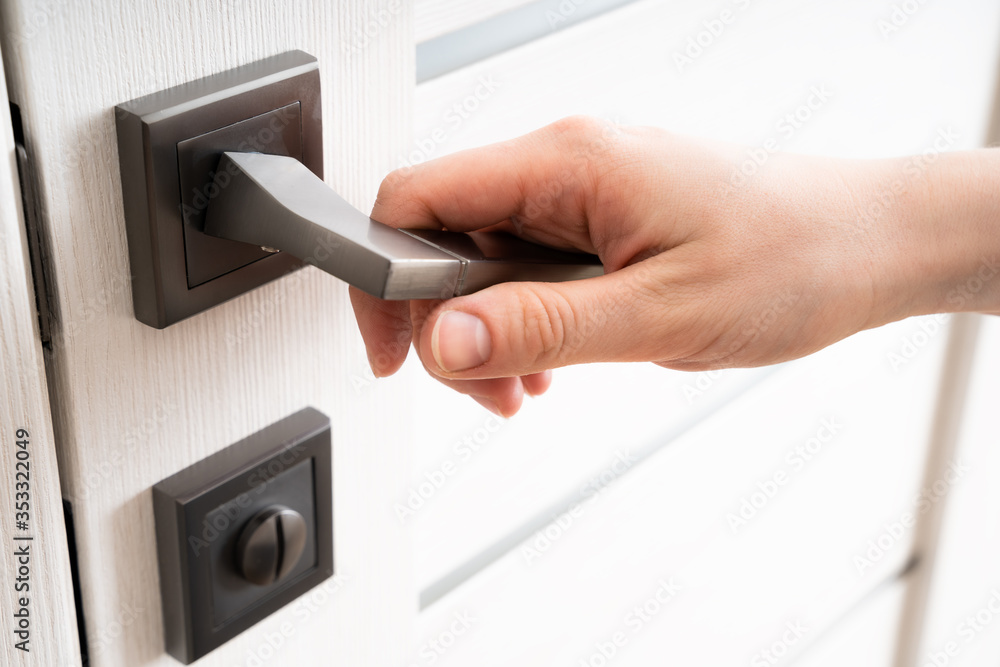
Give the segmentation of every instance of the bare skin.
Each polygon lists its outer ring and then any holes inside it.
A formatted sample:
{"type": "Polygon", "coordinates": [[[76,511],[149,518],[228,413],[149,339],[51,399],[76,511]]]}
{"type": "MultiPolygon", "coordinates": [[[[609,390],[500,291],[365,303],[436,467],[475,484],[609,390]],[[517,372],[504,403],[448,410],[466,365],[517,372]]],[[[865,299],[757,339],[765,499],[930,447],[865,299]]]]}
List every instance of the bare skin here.
{"type": "Polygon", "coordinates": [[[748,149],[679,136],[657,128],[615,126],[575,116],[510,141],[448,156],[388,175],[381,187],[371,217],[392,226],[463,231],[502,229],[543,244],[599,254],[607,272],[602,277],[566,283],[505,283],[457,299],[388,302],[351,289],[352,302],[375,375],[389,376],[403,364],[411,341],[429,374],[502,416],[516,414],[525,396],[542,394],[551,382],[551,368],[590,362],[650,361],[667,368],[691,371],[772,364],[808,355],[854,333],[914,315],[960,311],[1000,313],[1000,149],[867,161],[774,154],[748,177],[739,171],[748,149]]]}

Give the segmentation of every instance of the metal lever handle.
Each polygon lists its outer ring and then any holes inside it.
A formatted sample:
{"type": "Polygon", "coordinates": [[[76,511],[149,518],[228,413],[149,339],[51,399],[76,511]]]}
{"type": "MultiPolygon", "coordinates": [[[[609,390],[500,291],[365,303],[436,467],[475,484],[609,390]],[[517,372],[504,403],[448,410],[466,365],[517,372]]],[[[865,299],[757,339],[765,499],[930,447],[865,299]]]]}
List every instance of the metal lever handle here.
{"type": "Polygon", "coordinates": [[[374,296],[390,300],[452,297],[467,294],[501,282],[514,281],[558,282],[602,275],[603,268],[597,256],[553,250],[504,233],[490,232],[459,233],[434,230],[401,230],[379,223],[351,206],[299,161],[290,157],[253,153],[225,152],[216,172],[230,174],[233,180],[213,199],[207,210],[205,228],[207,234],[284,251],[335,276],[374,296]]]}

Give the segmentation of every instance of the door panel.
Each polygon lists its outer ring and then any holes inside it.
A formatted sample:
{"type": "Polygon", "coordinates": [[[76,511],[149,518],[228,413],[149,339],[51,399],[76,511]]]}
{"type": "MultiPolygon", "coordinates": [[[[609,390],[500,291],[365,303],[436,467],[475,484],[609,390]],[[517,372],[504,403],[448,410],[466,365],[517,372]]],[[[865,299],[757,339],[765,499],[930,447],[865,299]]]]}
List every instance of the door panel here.
{"type": "Polygon", "coordinates": [[[0,644],[0,663],[7,665],[73,665],[80,661],[79,645],[68,552],[42,347],[22,211],[15,150],[4,82],[0,75],[0,254],[0,456],[0,537],[3,541],[0,570],[5,589],[0,626],[4,640],[0,644]],[[15,636],[26,609],[29,635],[15,636]],[[25,549],[29,555],[26,564],[14,552],[25,549]],[[21,511],[27,512],[23,528],[15,522],[22,520],[21,511]],[[27,573],[18,571],[22,565],[27,565],[27,573]],[[17,645],[26,640],[21,651],[17,645]]]}
{"type": "Polygon", "coordinates": [[[909,559],[912,526],[904,516],[918,513],[916,501],[945,335],[936,339],[903,375],[886,364],[886,353],[908,332],[909,321],[856,335],[805,359],[790,363],[601,491],[577,503],[497,561],[422,613],[416,654],[458,614],[476,619],[467,635],[441,656],[441,665],[579,664],[622,631],[621,652],[614,665],[650,665],[667,656],[683,665],[752,664],[756,653],[782,637],[788,622],[808,628],[795,642],[797,653],[872,592],[902,571],[909,559]],[[648,619],[630,611],[656,596],[663,581],[677,583],[679,591],[649,603],[648,619]]]}
{"type": "Polygon", "coordinates": [[[401,523],[415,528],[417,585],[424,591],[424,603],[455,583],[455,571],[483,565],[543,526],[570,503],[585,499],[703,420],[715,418],[717,409],[767,376],[773,369],[733,370],[718,373],[680,374],[649,365],[604,365],[559,369],[555,385],[546,396],[528,400],[517,417],[505,421],[438,387],[426,387],[415,398],[419,423],[446,410],[450,416],[445,424],[420,428],[412,478],[396,507],[401,523]]]}
{"type": "Polygon", "coordinates": [[[12,97],[23,109],[28,151],[38,166],[46,243],[55,285],[56,325],[50,369],[56,398],[55,422],[65,493],[74,505],[84,608],[93,665],[176,665],[164,652],[150,487],[159,480],[310,404],[330,416],[333,424],[335,578],[211,654],[203,664],[244,664],[275,653],[275,664],[313,664],[319,656],[334,656],[340,664],[397,664],[416,608],[409,575],[410,548],[391,511],[391,497],[407,482],[409,442],[407,390],[403,383],[379,383],[357,392],[354,369],[365,361],[343,283],[312,269],[303,270],[161,332],[140,324],[133,318],[113,109],[117,103],[287,50],[302,49],[320,60],[327,181],[356,207],[369,209],[380,181],[408,140],[413,90],[413,9],[408,3],[138,2],[35,3],[27,0],[2,4],[4,46],[12,97]],[[375,31],[365,29],[373,13],[384,10],[389,19],[375,31]]]}
{"type": "MultiPolygon", "coordinates": [[[[750,4],[699,57],[679,68],[673,58],[714,14],[698,2],[638,2],[417,86],[415,142],[400,161],[413,162],[516,136],[572,113],[587,113],[626,123],[643,123],[758,147],[773,137],[783,150],[861,157],[899,155],[925,151],[943,127],[957,131],[954,149],[978,147],[987,120],[996,55],[1000,5],[978,0],[922,8],[905,29],[884,38],[877,25],[890,9],[859,0],[835,5],[782,2],[750,4]],[[830,92],[797,128],[781,121],[806,103],[815,88],[830,92]],[[943,52],[926,48],[946,34],[964,34],[943,52]]],[[[768,372],[744,371],[694,375],[654,368],[617,365],[558,370],[550,394],[527,402],[524,413],[490,434],[473,457],[462,443],[491,424],[488,413],[470,414],[466,400],[430,383],[418,398],[418,449],[411,483],[398,497],[404,501],[448,461],[457,469],[407,520],[416,527],[418,584],[432,592],[462,579],[472,564],[482,566],[517,537],[534,532],[555,507],[614,461],[616,450],[641,451],[679,436],[701,419],[720,419],[718,409],[768,372]]],[[[886,377],[885,392],[898,392],[910,382],[932,382],[934,376],[901,364],[898,378],[886,377]]],[[[916,321],[902,324],[893,348],[881,350],[883,360],[923,333],[916,321]]],[[[945,337],[937,322],[926,321],[937,341],[945,337]]],[[[750,440],[754,448],[768,435],[764,433],[750,440]]],[[[415,360],[410,360],[414,374],[423,374],[415,360]]]]}
{"type": "Polygon", "coordinates": [[[964,0],[939,6],[927,5],[901,30],[884,39],[877,26],[892,7],[856,0],[834,4],[782,2],[753,3],[696,59],[679,67],[675,59],[713,16],[703,3],[642,0],[422,84],[417,87],[415,155],[400,158],[422,159],[523,134],[569,114],[588,113],[625,123],[658,125],[674,131],[758,146],[768,137],[777,139],[781,150],[861,157],[896,156],[928,148],[938,127],[951,123],[961,135],[953,148],[978,147],[991,108],[1000,6],[988,0],[964,0]],[[812,86],[824,85],[831,95],[792,133],[777,124],[808,100],[812,86]],[[454,111],[454,105],[475,94],[481,76],[492,77],[497,86],[485,99],[470,101],[467,112],[454,111]],[[926,47],[956,35],[940,53],[926,47]],[[435,141],[433,129],[443,129],[435,141]]]}

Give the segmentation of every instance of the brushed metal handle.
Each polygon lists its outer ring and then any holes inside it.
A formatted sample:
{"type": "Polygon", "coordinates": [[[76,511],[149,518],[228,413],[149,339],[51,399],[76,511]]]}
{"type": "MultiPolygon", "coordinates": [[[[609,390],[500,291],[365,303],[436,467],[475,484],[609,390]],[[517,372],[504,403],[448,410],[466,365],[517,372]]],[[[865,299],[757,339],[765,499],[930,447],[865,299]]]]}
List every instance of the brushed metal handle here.
{"type": "Polygon", "coordinates": [[[224,152],[216,172],[228,174],[232,179],[208,205],[204,230],[207,234],[286,252],[333,275],[374,296],[389,300],[443,298],[471,293],[497,283],[512,281],[558,282],[603,275],[603,267],[596,256],[556,250],[498,232],[459,233],[436,230],[400,230],[375,221],[349,204],[299,161],[290,157],[256,153],[224,152]]]}

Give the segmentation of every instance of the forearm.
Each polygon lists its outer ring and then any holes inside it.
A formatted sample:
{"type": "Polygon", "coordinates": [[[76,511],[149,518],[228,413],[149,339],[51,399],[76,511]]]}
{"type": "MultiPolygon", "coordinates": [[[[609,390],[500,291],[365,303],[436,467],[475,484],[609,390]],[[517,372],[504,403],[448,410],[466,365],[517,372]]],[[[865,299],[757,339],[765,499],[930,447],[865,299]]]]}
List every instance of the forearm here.
{"type": "Polygon", "coordinates": [[[979,312],[1000,313],[1000,148],[974,151],[926,155],[878,163],[882,174],[873,181],[875,190],[868,190],[868,200],[861,198],[861,219],[884,228],[872,237],[887,245],[882,282],[888,321],[904,316],[943,312],[979,312]],[[877,218],[880,210],[884,221],[877,218]]]}

